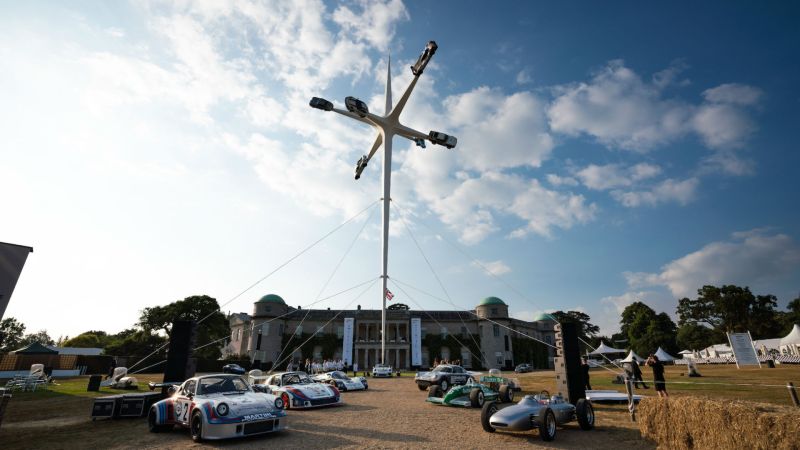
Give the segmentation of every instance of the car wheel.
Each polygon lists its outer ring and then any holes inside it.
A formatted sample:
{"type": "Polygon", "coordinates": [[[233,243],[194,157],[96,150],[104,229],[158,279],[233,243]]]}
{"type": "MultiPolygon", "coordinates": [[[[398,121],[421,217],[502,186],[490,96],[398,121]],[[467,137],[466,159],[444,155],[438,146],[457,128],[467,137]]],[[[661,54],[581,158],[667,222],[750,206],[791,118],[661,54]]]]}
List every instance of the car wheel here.
{"type": "Polygon", "coordinates": [[[201,442],[202,440],[203,418],[200,410],[193,412],[190,424],[190,429],[192,440],[195,442],[201,442]]]}
{"type": "Polygon", "coordinates": [[[579,399],[576,405],[576,412],[577,420],[582,430],[590,430],[594,428],[595,418],[592,403],[585,399],[579,399]]]}
{"type": "Polygon", "coordinates": [[[440,383],[441,388],[443,392],[446,392],[448,390],[449,386],[448,381],[446,380],[442,380],[440,383]]]}
{"type": "Polygon", "coordinates": [[[556,420],[555,415],[550,408],[545,408],[541,410],[538,420],[538,427],[541,439],[544,441],[550,441],[554,440],[556,433],[556,420]]]}
{"type": "Polygon", "coordinates": [[[419,390],[424,391],[428,389],[428,387],[421,384],[417,384],[419,390]]]}
{"type": "Polygon", "coordinates": [[[444,396],[444,392],[439,385],[431,385],[428,392],[428,396],[430,397],[434,397],[441,398],[444,396]]]}
{"type": "Polygon", "coordinates": [[[492,433],[497,430],[491,425],[490,420],[491,418],[499,409],[496,402],[492,401],[484,404],[481,413],[481,420],[482,428],[487,432],[492,433]]]}
{"type": "Polygon", "coordinates": [[[364,390],[368,390],[368,385],[367,383],[363,383],[364,389],[364,390]]]}
{"type": "Polygon", "coordinates": [[[475,381],[473,377],[469,376],[471,377],[468,377],[466,384],[474,384],[475,381]]]}
{"type": "Polygon", "coordinates": [[[476,388],[471,390],[470,394],[470,398],[471,406],[481,408],[485,401],[485,395],[481,388],[476,388]]]}
{"type": "Polygon", "coordinates": [[[512,391],[508,385],[504,384],[500,386],[499,393],[499,397],[501,402],[504,402],[509,403],[513,400],[513,395],[512,391]]]}
{"type": "Polygon", "coordinates": [[[157,424],[156,419],[156,408],[151,408],[148,414],[148,428],[150,432],[156,433],[161,432],[167,430],[168,426],[162,425],[157,424]]]}

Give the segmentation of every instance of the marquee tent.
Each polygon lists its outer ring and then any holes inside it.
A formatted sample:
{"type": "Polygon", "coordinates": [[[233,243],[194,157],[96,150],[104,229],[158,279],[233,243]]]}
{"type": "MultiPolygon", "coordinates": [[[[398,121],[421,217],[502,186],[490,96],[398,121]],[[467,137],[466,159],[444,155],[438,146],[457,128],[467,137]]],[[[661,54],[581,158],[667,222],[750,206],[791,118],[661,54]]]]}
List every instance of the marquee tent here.
{"type": "Polygon", "coordinates": [[[624,362],[630,362],[634,360],[634,358],[637,362],[641,363],[645,361],[645,359],[636,354],[632,349],[627,356],[621,361],[624,362]]]}
{"type": "Polygon", "coordinates": [[[12,353],[19,355],[41,355],[46,354],[57,355],[58,352],[47,347],[37,342],[33,342],[27,346],[16,350],[12,353]]]}
{"type": "Polygon", "coordinates": [[[800,355],[800,324],[795,324],[791,332],[780,340],[781,352],[785,351],[792,355],[800,355]]]}
{"type": "Polygon", "coordinates": [[[659,347],[655,353],[654,355],[658,358],[659,361],[666,362],[675,361],[676,358],[670,355],[666,352],[660,347],[659,347]]]}
{"type": "Polygon", "coordinates": [[[603,342],[601,340],[601,344],[593,351],[589,353],[590,355],[603,354],[625,353],[626,351],[623,349],[616,349],[608,346],[603,342]]]}

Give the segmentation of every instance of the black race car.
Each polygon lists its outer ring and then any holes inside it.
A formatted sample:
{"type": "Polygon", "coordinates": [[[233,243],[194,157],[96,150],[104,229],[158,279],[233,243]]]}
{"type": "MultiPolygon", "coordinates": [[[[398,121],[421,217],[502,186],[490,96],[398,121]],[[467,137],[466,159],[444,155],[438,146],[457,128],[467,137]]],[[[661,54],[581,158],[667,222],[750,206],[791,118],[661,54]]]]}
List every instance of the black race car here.
{"type": "Polygon", "coordinates": [[[465,370],[463,367],[456,365],[443,364],[436,367],[429,372],[417,372],[415,376],[415,380],[420,390],[426,390],[432,385],[437,385],[441,388],[442,392],[446,392],[451,386],[467,384],[469,382],[474,382],[474,377],[472,373],[465,370]]]}

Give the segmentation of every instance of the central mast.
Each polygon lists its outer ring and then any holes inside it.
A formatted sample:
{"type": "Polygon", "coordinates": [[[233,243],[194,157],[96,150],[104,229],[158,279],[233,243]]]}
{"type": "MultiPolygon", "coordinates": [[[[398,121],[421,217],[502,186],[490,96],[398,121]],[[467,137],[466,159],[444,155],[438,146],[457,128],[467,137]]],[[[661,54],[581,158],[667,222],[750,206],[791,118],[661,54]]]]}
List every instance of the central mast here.
{"type": "MultiPolygon", "coordinates": [[[[382,293],[381,340],[381,363],[385,365],[386,353],[386,304],[388,276],[388,248],[390,217],[390,205],[391,199],[390,195],[391,179],[392,145],[392,140],[393,136],[392,131],[382,127],[381,132],[383,134],[384,152],[383,170],[382,174],[383,182],[383,205],[382,228],[382,293]]],[[[392,107],[391,74],[391,59],[389,58],[387,69],[387,77],[385,95],[385,117],[390,115],[392,107]]]]}

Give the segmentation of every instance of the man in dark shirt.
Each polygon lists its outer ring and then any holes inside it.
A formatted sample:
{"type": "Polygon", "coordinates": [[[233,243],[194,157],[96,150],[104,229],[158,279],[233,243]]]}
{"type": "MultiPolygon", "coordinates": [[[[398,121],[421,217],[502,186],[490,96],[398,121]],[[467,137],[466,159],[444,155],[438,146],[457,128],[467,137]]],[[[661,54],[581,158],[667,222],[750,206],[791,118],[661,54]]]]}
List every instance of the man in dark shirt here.
{"type": "Polygon", "coordinates": [[[655,388],[660,398],[669,398],[666,390],[666,384],[664,376],[664,366],[659,360],[657,356],[650,354],[646,364],[652,368],[655,388]]]}
{"type": "Polygon", "coordinates": [[[632,362],[632,375],[633,373],[632,379],[635,384],[635,388],[639,388],[640,383],[644,389],[648,389],[648,386],[644,382],[642,377],[642,373],[639,366],[637,361],[634,359],[632,362]]]}
{"type": "Polygon", "coordinates": [[[584,379],[585,387],[585,389],[589,390],[593,390],[590,384],[590,377],[589,373],[590,367],[586,358],[584,358],[586,357],[582,358],[582,362],[581,367],[584,379]]]}

